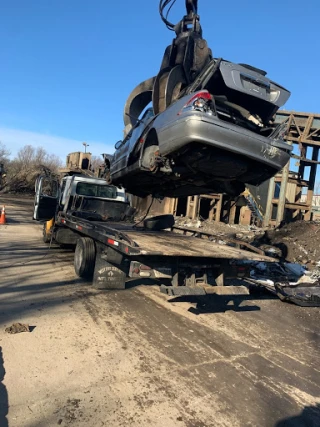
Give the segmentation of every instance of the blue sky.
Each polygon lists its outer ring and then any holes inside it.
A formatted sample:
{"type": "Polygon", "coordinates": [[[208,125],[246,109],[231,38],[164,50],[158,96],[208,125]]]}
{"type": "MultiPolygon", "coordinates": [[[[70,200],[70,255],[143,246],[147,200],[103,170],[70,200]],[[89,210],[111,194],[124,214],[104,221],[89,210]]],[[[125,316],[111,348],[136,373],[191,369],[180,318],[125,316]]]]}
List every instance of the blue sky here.
{"type": "MultiPolygon", "coordinates": [[[[114,142],[122,138],[123,124],[123,109],[127,96],[138,83],[158,73],[165,47],[171,43],[173,35],[163,24],[158,13],[158,0],[53,0],[1,0],[0,5],[0,139],[14,155],[19,148],[26,144],[41,145],[49,152],[58,154],[64,159],[68,152],[82,150],[82,141],[90,143],[89,151],[96,155],[106,152],[113,153],[114,142]]],[[[199,0],[199,12],[204,36],[216,57],[222,57],[231,61],[247,63],[266,70],[269,77],[289,89],[293,94],[284,109],[320,113],[320,94],[319,77],[320,61],[318,53],[320,4],[318,0],[303,2],[284,0],[231,0],[222,2],[210,0],[199,0]]],[[[185,0],[177,0],[170,18],[176,23],[185,13],[185,0]]]]}

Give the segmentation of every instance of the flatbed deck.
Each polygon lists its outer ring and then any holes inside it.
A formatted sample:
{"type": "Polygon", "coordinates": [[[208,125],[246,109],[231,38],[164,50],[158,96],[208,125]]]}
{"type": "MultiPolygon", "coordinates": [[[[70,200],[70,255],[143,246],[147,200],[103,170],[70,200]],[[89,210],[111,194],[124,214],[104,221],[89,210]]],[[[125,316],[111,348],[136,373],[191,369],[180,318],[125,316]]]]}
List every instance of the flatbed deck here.
{"type": "MultiPolygon", "coordinates": [[[[132,255],[153,256],[182,257],[196,257],[222,259],[228,259],[258,261],[272,262],[277,261],[270,257],[240,249],[191,236],[182,235],[172,231],[163,230],[159,231],[150,231],[141,226],[134,227],[131,223],[90,221],[70,216],[66,220],[66,225],[71,228],[80,231],[85,234],[92,235],[102,243],[108,244],[108,238],[117,239],[127,247],[127,253],[132,255]]],[[[119,247],[120,252],[122,247],[119,247]]]]}
{"type": "Polygon", "coordinates": [[[132,239],[133,239],[141,250],[141,254],[146,255],[158,254],[173,257],[179,256],[200,257],[221,258],[263,261],[270,261],[270,258],[268,257],[226,245],[215,243],[208,240],[204,240],[196,237],[180,235],[170,231],[155,231],[137,230],[125,232],[132,239]]]}

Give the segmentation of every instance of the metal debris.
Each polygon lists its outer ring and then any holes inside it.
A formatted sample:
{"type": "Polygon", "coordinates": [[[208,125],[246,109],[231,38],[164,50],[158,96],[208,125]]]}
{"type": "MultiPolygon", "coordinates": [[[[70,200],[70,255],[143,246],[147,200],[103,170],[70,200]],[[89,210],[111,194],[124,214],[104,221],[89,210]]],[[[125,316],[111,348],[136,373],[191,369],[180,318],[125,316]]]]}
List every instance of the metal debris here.
{"type": "Polygon", "coordinates": [[[284,283],[275,283],[275,287],[277,296],[283,301],[288,301],[300,306],[320,307],[320,283],[309,283],[303,282],[293,284],[288,282],[284,283]]]}

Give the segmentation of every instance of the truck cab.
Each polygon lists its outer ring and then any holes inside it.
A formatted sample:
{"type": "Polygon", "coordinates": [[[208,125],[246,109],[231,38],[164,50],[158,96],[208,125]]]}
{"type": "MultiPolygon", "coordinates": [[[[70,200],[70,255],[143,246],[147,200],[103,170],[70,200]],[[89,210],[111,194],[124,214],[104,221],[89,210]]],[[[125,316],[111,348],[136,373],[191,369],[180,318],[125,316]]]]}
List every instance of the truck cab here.
{"type": "Polygon", "coordinates": [[[89,200],[96,201],[96,206],[98,201],[103,202],[107,201],[128,203],[127,197],[124,190],[116,187],[112,185],[108,185],[104,179],[95,178],[82,175],[75,175],[71,176],[65,176],[61,181],[51,176],[40,176],[36,182],[35,189],[35,202],[33,220],[44,221],[49,220],[55,216],[56,212],[62,212],[66,213],[67,210],[78,210],[82,205],[85,199],[89,200]]]}
{"type": "Polygon", "coordinates": [[[79,208],[80,203],[84,198],[105,201],[114,201],[126,203],[128,201],[124,190],[111,185],[108,185],[104,179],[95,178],[91,178],[84,176],[67,176],[62,179],[61,184],[61,188],[59,202],[60,207],[63,212],[65,212],[70,209],[75,209],[79,208]]]}
{"type": "MultiPolygon", "coordinates": [[[[33,219],[39,221],[44,221],[43,236],[44,243],[51,240],[52,233],[57,231],[55,225],[57,218],[65,217],[67,214],[95,221],[118,220],[127,211],[130,206],[124,190],[109,184],[102,178],[89,177],[84,174],[77,174],[70,176],[66,176],[60,179],[49,174],[45,174],[37,179],[35,187],[35,198],[33,219]]],[[[65,234],[60,228],[59,233],[55,234],[61,236],[65,234]]]]}

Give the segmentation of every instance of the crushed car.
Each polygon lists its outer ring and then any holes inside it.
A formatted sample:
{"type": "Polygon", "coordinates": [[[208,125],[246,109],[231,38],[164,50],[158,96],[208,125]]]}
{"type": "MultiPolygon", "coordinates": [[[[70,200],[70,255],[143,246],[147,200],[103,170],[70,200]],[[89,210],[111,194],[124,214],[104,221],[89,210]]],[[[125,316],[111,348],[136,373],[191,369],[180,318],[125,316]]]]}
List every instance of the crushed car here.
{"type": "Polygon", "coordinates": [[[284,167],[289,160],[292,148],[284,139],[287,130],[285,124],[274,124],[275,113],[289,98],[291,92],[266,77],[266,72],[245,64],[237,64],[221,59],[216,58],[211,60],[194,81],[179,94],[178,98],[163,111],[155,115],[153,108],[148,108],[124,138],[116,143],[114,155],[111,159],[108,180],[115,185],[124,187],[129,193],[142,197],[149,195],[168,197],[179,197],[207,193],[224,193],[235,196],[244,191],[245,184],[258,185],[273,176],[284,167]]]}
{"type": "Polygon", "coordinates": [[[290,92],[267,77],[265,71],[245,64],[237,64],[221,58],[215,58],[202,34],[197,0],[185,0],[186,14],[176,25],[167,19],[175,0],[159,0],[160,16],[167,28],[176,34],[171,43],[165,50],[158,74],[138,84],[128,96],[124,109],[124,138],[116,143],[113,158],[105,163],[107,180],[117,186],[123,186],[128,192],[138,196],[179,197],[208,193],[224,193],[237,197],[244,189],[246,184],[258,185],[275,175],[290,159],[291,146],[285,142],[286,124],[275,124],[275,115],[279,108],[284,105],[290,96],[290,92]]]}

